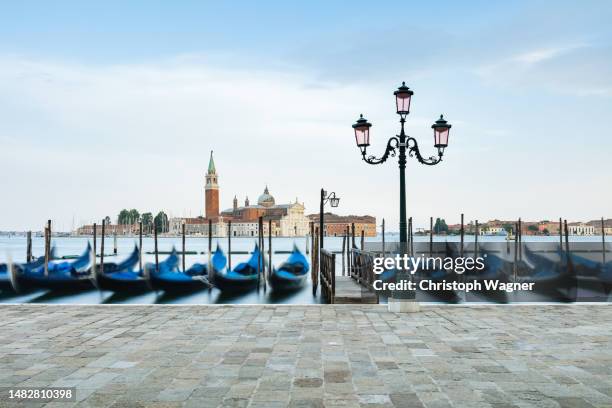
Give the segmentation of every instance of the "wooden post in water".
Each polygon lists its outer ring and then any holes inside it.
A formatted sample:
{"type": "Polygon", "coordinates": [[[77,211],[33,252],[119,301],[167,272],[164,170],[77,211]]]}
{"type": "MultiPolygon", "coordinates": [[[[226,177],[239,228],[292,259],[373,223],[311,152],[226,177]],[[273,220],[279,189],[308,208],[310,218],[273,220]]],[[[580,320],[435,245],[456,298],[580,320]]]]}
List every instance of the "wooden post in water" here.
{"type": "Polygon", "coordinates": [[[106,223],[105,219],[102,220],[101,239],[101,256],[100,273],[103,274],[104,272],[104,255],[105,231],[105,227],[106,223]]]}
{"type": "Polygon", "coordinates": [[[154,243],[155,263],[156,272],[159,272],[159,265],[158,250],[157,227],[158,226],[154,225],[154,243]]]}
{"type": "Polygon", "coordinates": [[[522,260],[522,221],[520,217],[519,217],[518,221],[519,237],[519,249],[518,247],[519,253],[519,259],[522,260]]]}
{"type": "Polygon", "coordinates": [[[605,224],[603,216],[601,219],[601,228],[602,248],[602,261],[603,261],[602,265],[605,265],[606,263],[606,255],[605,236],[605,224]]]}
{"type": "Polygon", "coordinates": [[[566,254],[569,261],[569,250],[570,252],[569,245],[569,233],[568,228],[567,221],[565,218],[564,222],[564,226],[565,240],[566,254]]]}
{"type": "Polygon", "coordinates": [[[45,226],[44,231],[44,245],[45,243],[44,252],[44,259],[45,257],[44,266],[44,276],[48,276],[49,253],[49,230],[47,226],[45,226]]]}
{"type": "Polygon", "coordinates": [[[93,252],[92,271],[95,276],[96,272],[96,266],[97,256],[96,251],[97,253],[97,224],[93,222],[93,252]]]}
{"type": "Polygon", "coordinates": [[[559,239],[560,249],[563,250],[563,228],[562,219],[560,216],[559,221],[559,239]]]}
{"type": "Polygon", "coordinates": [[[413,230],[412,217],[409,217],[409,226],[408,237],[410,245],[410,255],[413,256],[414,256],[413,234],[413,230]]]}
{"type": "Polygon", "coordinates": [[[361,250],[364,251],[365,249],[365,235],[364,230],[362,227],[360,241],[361,250]]]}
{"type": "Polygon", "coordinates": [[[32,235],[31,231],[28,231],[27,234],[27,239],[26,258],[26,263],[28,263],[32,261],[32,235]]]}
{"type": "Polygon", "coordinates": [[[263,250],[261,245],[262,243],[262,216],[259,216],[258,221],[258,248],[259,252],[257,268],[257,288],[259,289],[261,281],[261,264],[262,252],[263,250]]]}
{"type": "Polygon", "coordinates": [[[269,257],[268,264],[268,276],[272,271],[272,254],[273,256],[272,247],[272,222],[271,218],[268,222],[268,228],[269,232],[268,237],[268,253],[269,257]]]}
{"type": "Polygon", "coordinates": [[[516,282],[517,263],[518,259],[518,223],[515,223],[514,227],[515,231],[514,238],[514,258],[513,269],[514,281],[516,282]]]}
{"type": "Polygon", "coordinates": [[[430,234],[429,251],[430,257],[433,257],[433,217],[430,217],[430,234]]]}
{"type": "Polygon", "coordinates": [[[182,223],[182,268],[184,273],[186,270],[186,264],[185,260],[186,252],[186,224],[184,220],[182,223]]]}
{"type": "Polygon", "coordinates": [[[318,233],[318,229],[314,226],[314,233],[313,237],[314,239],[312,249],[313,261],[312,270],[311,274],[313,283],[313,296],[315,296],[317,291],[318,283],[318,270],[319,266],[318,262],[319,250],[319,244],[318,240],[319,236],[318,233]]]}
{"type": "Polygon", "coordinates": [[[461,213],[461,218],[460,237],[460,256],[463,257],[464,245],[464,215],[465,214],[461,213]]]}
{"type": "Polygon", "coordinates": [[[115,227],[113,238],[114,238],[114,243],[113,241],[114,246],[113,247],[113,251],[114,255],[117,255],[118,251],[117,248],[117,231],[115,227]]]}
{"type": "Polygon", "coordinates": [[[228,220],[228,270],[231,271],[231,238],[232,234],[231,225],[231,220],[228,220]]]}
{"type": "Polygon", "coordinates": [[[141,271],[143,270],[142,259],[142,255],[143,251],[142,244],[143,243],[142,238],[142,234],[143,224],[141,220],[139,223],[139,271],[141,271]]]}
{"type": "Polygon", "coordinates": [[[346,234],[343,234],[342,249],[342,255],[341,253],[342,259],[342,276],[346,275],[345,274],[345,253],[347,237],[346,234]]]}
{"type": "Polygon", "coordinates": [[[475,245],[474,254],[474,258],[477,258],[478,256],[478,241],[479,229],[479,225],[478,220],[475,220],[475,245]]]}
{"type": "Polygon", "coordinates": [[[352,242],[352,248],[356,248],[355,237],[355,223],[353,223],[351,224],[352,242]]]}
{"type": "Polygon", "coordinates": [[[208,269],[210,272],[211,268],[211,261],[212,253],[211,255],[212,249],[212,221],[210,218],[208,221],[208,269]]]}
{"type": "Polygon", "coordinates": [[[385,220],[383,217],[382,222],[382,256],[384,257],[386,256],[385,237],[385,220]]]}

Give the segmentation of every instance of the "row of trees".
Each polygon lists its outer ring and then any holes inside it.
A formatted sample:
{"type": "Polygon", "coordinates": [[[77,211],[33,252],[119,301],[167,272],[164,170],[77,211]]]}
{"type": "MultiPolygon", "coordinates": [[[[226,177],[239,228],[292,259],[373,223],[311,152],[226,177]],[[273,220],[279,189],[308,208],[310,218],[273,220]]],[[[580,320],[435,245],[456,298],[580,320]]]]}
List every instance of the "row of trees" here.
{"type": "Polygon", "coordinates": [[[164,233],[169,231],[169,224],[168,217],[165,212],[161,211],[160,210],[154,218],[152,212],[147,212],[140,214],[138,210],[134,209],[129,210],[127,209],[122,209],[117,217],[119,225],[131,225],[142,222],[143,226],[143,233],[152,233],[154,226],[158,233],[164,233]]]}

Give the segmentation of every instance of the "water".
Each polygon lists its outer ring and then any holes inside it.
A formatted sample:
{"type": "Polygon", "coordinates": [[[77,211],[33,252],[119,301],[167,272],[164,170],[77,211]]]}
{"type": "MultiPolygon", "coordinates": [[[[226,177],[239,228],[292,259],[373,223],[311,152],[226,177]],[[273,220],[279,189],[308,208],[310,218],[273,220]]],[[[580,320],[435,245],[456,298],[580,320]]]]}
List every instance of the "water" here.
{"type": "MultiPolygon", "coordinates": [[[[148,293],[136,296],[126,296],[121,294],[94,290],[72,295],[61,295],[43,290],[23,295],[16,295],[8,292],[0,293],[0,303],[54,303],[87,304],[115,303],[126,304],[180,303],[193,304],[223,303],[252,304],[270,303],[311,304],[322,303],[322,298],[312,295],[312,284],[309,278],[307,285],[301,291],[281,296],[275,295],[268,290],[264,292],[263,287],[244,295],[228,297],[215,288],[183,296],[172,297],[161,293],[148,293]]],[[[9,261],[24,262],[26,255],[26,238],[19,236],[0,236],[0,264],[9,261]]],[[[92,243],[91,237],[59,237],[51,239],[58,256],[77,255],[82,253],[88,242],[92,243]]],[[[186,242],[186,251],[197,251],[197,255],[186,255],[185,262],[187,268],[197,262],[204,263],[208,262],[208,239],[201,237],[187,237],[186,242]]],[[[133,237],[117,237],[117,255],[104,259],[109,262],[120,261],[129,255],[139,240],[133,237]]],[[[295,244],[302,252],[306,251],[306,238],[273,238],[272,246],[274,251],[290,252],[295,244]]],[[[251,252],[257,240],[253,238],[232,238],[232,252],[251,252]]],[[[158,242],[159,251],[169,251],[173,248],[182,249],[181,237],[159,237],[158,242]]],[[[145,254],[154,250],[154,238],[143,238],[143,262],[155,262],[155,254],[145,254]]],[[[325,237],[325,248],[332,251],[342,251],[342,237],[325,237]]],[[[44,252],[44,238],[34,236],[32,244],[33,256],[42,256],[44,252]]],[[[538,242],[558,242],[559,238],[555,236],[548,237],[528,236],[523,241],[538,242]]],[[[597,236],[571,237],[571,242],[601,242],[601,237],[597,236]]],[[[273,266],[278,266],[288,257],[287,253],[274,253],[272,257],[273,266]]],[[[434,236],[434,242],[459,242],[459,236],[434,236]]],[[[480,236],[478,242],[505,242],[505,238],[496,236],[480,236]]],[[[249,259],[249,254],[232,254],[232,266],[249,259]]],[[[213,251],[218,244],[227,253],[227,238],[212,239],[213,251]]],[[[105,254],[113,254],[113,239],[108,237],[105,241],[105,254]]],[[[387,242],[398,241],[398,234],[388,234],[386,238],[387,242]]],[[[429,242],[429,236],[415,236],[415,242],[429,242]]],[[[365,238],[366,242],[381,242],[381,236],[365,238]]],[[[337,256],[337,272],[341,272],[341,257],[337,256]]],[[[473,242],[474,236],[465,236],[466,244],[473,242]]],[[[96,253],[100,254],[100,238],[98,240],[96,253]]],[[[167,255],[160,254],[159,258],[161,262],[167,255]]],[[[611,237],[606,237],[608,242],[612,242],[611,237]]],[[[266,252],[268,242],[266,238],[266,252]]]]}

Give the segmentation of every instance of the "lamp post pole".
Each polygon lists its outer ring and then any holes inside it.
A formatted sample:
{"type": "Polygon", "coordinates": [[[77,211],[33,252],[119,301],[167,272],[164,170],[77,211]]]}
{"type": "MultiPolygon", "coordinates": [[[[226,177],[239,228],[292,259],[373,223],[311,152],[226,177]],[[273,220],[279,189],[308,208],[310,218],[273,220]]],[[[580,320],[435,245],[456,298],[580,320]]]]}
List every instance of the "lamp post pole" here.
{"type": "MultiPolygon", "coordinates": [[[[355,132],[356,143],[361,152],[362,158],[366,163],[375,165],[384,163],[390,156],[394,157],[398,153],[398,162],[400,173],[400,217],[399,221],[400,243],[400,255],[407,254],[408,239],[406,205],[406,188],[405,171],[408,156],[415,157],[421,164],[432,166],[441,162],[445,149],[448,144],[448,137],[451,126],[442,116],[431,126],[434,131],[434,146],[438,151],[438,155],[425,158],[421,155],[416,139],[406,134],[404,129],[406,117],[409,113],[411,98],[414,93],[403,83],[395,92],[397,112],[400,116],[400,123],[401,127],[400,134],[389,139],[384,154],[379,158],[367,154],[367,148],[370,144],[370,136],[369,132],[372,125],[362,115],[352,126],[355,132]]],[[[392,297],[389,301],[389,310],[399,312],[418,311],[419,307],[416,301],[416,293],[413,289],[403,291],[394,291],[392,297]]],[[[410,276],[403,270],[399,270],[396,276],[396,281],[409,280],[410,276]]]]}
{"type": "MultiPolygon", "coordinates": [[[[340,198],[336,196],[335,192],[328,194],[323,187],[321,190],[320,201],[319,227],[319,275],[320,275],[321,264],[321,250],[323,249],[324,237],[324,207],[329,200],[331,207],[338,207],[340,198]]],[[[320,276],[319,277],[320,282],[320,276]]]]}

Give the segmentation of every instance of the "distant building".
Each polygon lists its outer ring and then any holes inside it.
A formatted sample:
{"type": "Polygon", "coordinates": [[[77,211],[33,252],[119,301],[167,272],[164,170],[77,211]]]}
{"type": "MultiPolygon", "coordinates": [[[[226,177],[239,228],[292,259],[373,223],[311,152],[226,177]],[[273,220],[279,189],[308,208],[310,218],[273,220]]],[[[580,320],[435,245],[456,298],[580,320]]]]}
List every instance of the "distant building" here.
{"type": "MultiPolygon", "coordinates": [[[[124,225],[118,224],[106,224],[105,227],[105,235],[111,236],[112,235],[125,236],[139,234],[139,224],[128,224],[124,225]]],[[[76,235],[93,235],[93,223],[88,225],[84,225],[76,229],[76,235]]],[[[102,232],[101,224],[97,224],[96,231],[98,235],[102,232]]]]}
{"type": "MultiPolygon", "coordinates": [[[[594,227],[594,234],[599,235],[601,235],[602,231],[602,229],[601,220],[593,220],[586,223],[587,224],[594,227]]],[[[604,226],[603,228],[605,235],[612,236],[612,219],[607,219],[605,220],[604,221],[604,226]]]]}
{"type": "Polygon", "coordinates": [[[568,224],[568,235],[581,235],[586,236],[595,234],[595,227],[586,223],[580,222],[572,222],[568,224]]]}
{"type": "MultiPolygon", "coordinates": [[[[361,235],[361,231],[364,231],[364,235],[368,237],[373,237],[377,236],[376,218],[368,215],[360,216],[352,215],[342,216],[331,213],[324,213],[324,236],[343,236],[346,232],[347,228],[350,228],[353,223],[355,224],[355,232],[356,236],[361,235]]],[[[307,216],[310,221],[315,223],[315,226],[318,226],[319,220],[319,214],[312,214],[307,216]]]]}

